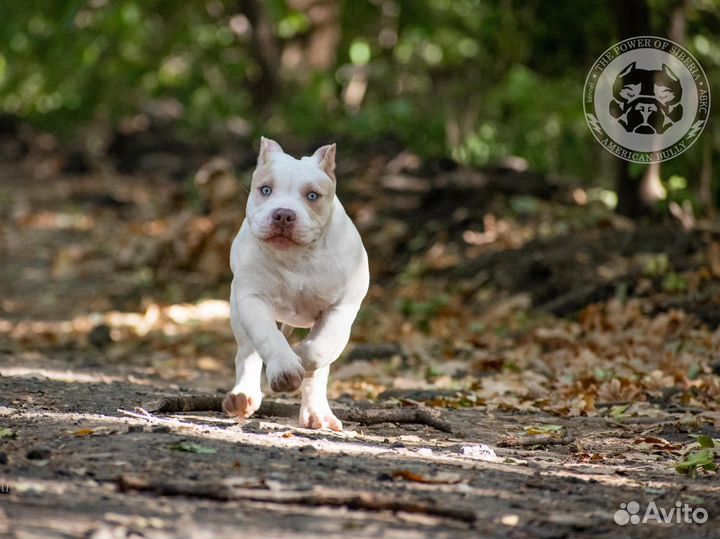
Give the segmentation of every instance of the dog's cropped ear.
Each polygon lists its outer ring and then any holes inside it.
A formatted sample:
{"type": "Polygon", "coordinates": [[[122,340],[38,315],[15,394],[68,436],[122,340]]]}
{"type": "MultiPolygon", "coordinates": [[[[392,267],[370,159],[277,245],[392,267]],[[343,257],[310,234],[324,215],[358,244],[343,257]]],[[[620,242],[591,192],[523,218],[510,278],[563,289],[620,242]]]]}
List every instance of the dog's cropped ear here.
{"type": "Polygon", "coordinates": [[[625,67],[617,76],[617,78],[623,77],[632,71],[636,69],[636,62],[632,62],[632,63],[625,67]]]}
{"type": "Polygon", "coordinates": [[[662,72],[672,80],[674,81],[678,81],[678,78],[668,65],[664,64],[662,66],[662,72]]]}
{"type": "Polygon", "coordinates": [[[278,143],[273,140],[263,137],[261,137],[260,151],[259,152],[257,166],[261,166],[267,163],[270,159],[273,154],[282,154],[284,153],[281,147],[278,143]]]}
{"type": "Polygon", "coordinates": [[[335,167],[336,145],[335,143],[323,146],[315,151],[312,157],[317,164],[333,181],[336,179],[335,174],[335,167]]]}

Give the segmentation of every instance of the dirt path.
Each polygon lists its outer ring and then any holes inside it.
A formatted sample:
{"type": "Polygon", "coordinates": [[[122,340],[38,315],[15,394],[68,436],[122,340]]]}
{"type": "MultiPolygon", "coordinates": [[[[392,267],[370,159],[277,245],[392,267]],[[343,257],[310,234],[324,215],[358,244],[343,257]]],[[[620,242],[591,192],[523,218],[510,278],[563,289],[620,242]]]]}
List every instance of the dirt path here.
{"type": "Polygon", "coordinates": [[[52,371],[36,363],[31,367],[12,367],[8,358],[1,370],[2,425],[16,434],[3,442],[2,482],[11,490],[0,498],[4,537],[131,537],[133,532],[149,537],[175,537],[192,530],[192,536],[222,537],[242,528],[244,536],[266,536],[269,531],[282,537],[479,537],[616,537],[628,533],[611,520],[620,503],[635,500],[644,507],[651,501],[668,508],[680,501],[707,508],[712,518],[703,525],[641,525],[631,528],[632,537],[714,537],[720,498],[718,482],[685,480],[673,473],[673,457],[632,450],[634,441],[652,435],[671,439],[685,439],[676,426],[682,418],[674,416],[662,424],[634,423],[619,425],[613,420],[580,418],[565,420],[547,416],[486,413],[476,409],[447,412],[446,417],[462,436],[445,435],[427,427],[387,425],[367,426],[347,425],[343,436],[298,429],[292,419],[262,419],[238,425],[213,413],[142,421],[120,413],[152,398],[178,392],[159,381],[118,376],[115,381],[107,370],[52,371]],[[395,500],[409,511],[371,510],[316,505],[313,498],[329,491],[395,500]],[[501,448],[509,433],[521,434],[527,425],[562,424],[566,431],[559,444],[526,448],[501,448]],[[462,449],[480,443],[496,448],[499,462],[480,461],[465,456],[462,449]],[[119,489],[122,476],[149,482],[166,495],[119,489]],[[228,483],[240,489],[238,500],[218,501],[228,483]],[[208,454],[177,450],[195,444],[208,454]],[[293,504],[281,500],[292,492],[301,495],[293,504]],[[433,509],[456,511],[459,515],[434,515],[433,509]],[[194,496],[168,496],[174,487],[194,496]]]}
{"type": "MultiPolygon", "coordinates": [[[[674,472],[679,454],[698,432],[720,437],[701,409],[646,402],[632,418],[609,406],[594,417],[571,417],[482,406],[441,410],[455,432],[447,434],[422,425],[347,425],[345,434],[301,430],[291,418],[261,418],[238,424],[215,413],[138,416],[126,414],[157,397],[215,392],[230,385],[231,365],[213,361],[214,355],[231,358],[232,340],[220,303],[169,313],[176,318],[204,315],[203,324],[170,324],[168,332],[128,340],[123,328],[141,326],[159,313],[145,299],[149,294],[142,272],[119,272],[108,262],[113,232],[127,219],[116,208],[95,210],[85,222],[81,201],[69,202],[62,195],[68,184],[59,183],[32,190],[11,176],[2,177],[2,230],[0,380],[0,537],[24,538],[227,537],[509,537],[716,537],[720,524],[720,485],[715,475],[691,479],[674,472]],[[678,502],[707,509],[710,518],[703,524],[616,524],[612,518],[623,502],[670,509],[678,502]],[[497,459],[472,458],[482,443],[494,449],[497,459]],[[111,329],[97,312],[113,312],[115,324],[111,329]]],[[[146,193],[125,187],[121,196],[135,197],[139,213],[146,193]]],[[[170,288],[159,292],[167,298],[180,293],[170,288]]],[[[353,405],[346,398],[336,405],[353,405]]]]}

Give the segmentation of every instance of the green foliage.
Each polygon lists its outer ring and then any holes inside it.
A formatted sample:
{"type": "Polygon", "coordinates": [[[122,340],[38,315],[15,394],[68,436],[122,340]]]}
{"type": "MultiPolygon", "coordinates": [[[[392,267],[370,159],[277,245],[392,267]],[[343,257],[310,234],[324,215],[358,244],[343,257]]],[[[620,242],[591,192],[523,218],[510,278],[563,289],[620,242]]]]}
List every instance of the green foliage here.
{"type": "Polygon", "coordinates": [[[702,450],[692,452],[679,463],[676,467],[678,473],[690,475],[692,477],[696,477],[698,469],[702,469],[710,471],[717,471],[717,466],[714,461],[715,455],[714,451],[710,449],[700,449],[702,450]]]}
{"type": "Polygon", "coordinates": [[[667,274],[670,268],[670,264],[668,256],[666,253],[659,253],[651,256],[647,261],[643,270],[643,274],[650,277],[662,276],[667,274]]]}
{"type": "Polygon", "coordinates": [[[696,441],[687,449],[699,448],[688,452],[675,467],[678,473],[689,475],[691,477],[697,476],[699,470],[703,470],[717,472],[718,468],[715,461],[720,452],[720,440],[714,439],[707,435],[698,435],[696,441]]]}
{"type": "Polygon", "coordinates": [[[98,2],[46,1],[18,3],[3,8],[3,22],[0,29],[0,93],[0,105],[3,111],[20,115],[51,131],[72,133],[93,121],[101,120],[116,122],[123,117],[137,113],[148,100],[175,98],[186,108],[185,122],[198,127],[247,108],[248,98],[241,85],[235,86],[232,81],[243,78],[247,65],[247,57],[234,47],[237,41],[226,21],[213,20],[200,3],[178,3],[159,0],[98,2]]]}
{"type": "Polygon", "coordinates": [[[674,272],[669,272],[663,280],[662,287],[665,291],[672,293],[679,293],[683,292],[687,290],[688,286],[687,280],[681,275],[674,272]]]}
{"type": "Polygon", "coordinates": [[[449,303],[449,297],[446,295],[442,295],[425,301],[417,301],[409,299],[404,299],[399,302],[398,308],[403,315],[411,320],[422,330],[428,332],[430,328],[430,321],[438,315],[439,311],[449,303]]]}
{"type": "Polygon", "coordinates": [[[614,405],[610,408],[609,413],[610,416],[615,419],[619,422],[623,421],[626,417],[626,413],[630,405],[628,404],[622,404],[618,405],[614,405]]]}
{"type": "Polygon", "coordinates": [[[217,452],[216,449],[189,442],[179,442],[170,446],[171,451],[172,450],[184,452],[189,452],[199,454],[213,454],[217,452]]]}
{"type": "MultiPolygon", "coordinates": [[[[285,0],[255,1],[270,23],[277,48],[277,88],[256,88],[263,63],[258,55],[265,49],[253,45],[253,28],[237,1],[172,2],[168,0],[40,0],[3,5],[0,29],[0,111],[24,117],[44,130],[81,138],[89,126],[111,127],[160,100],[176,102],[187,133],[197,135],[236,125],[245,135],[266,134],[305,140],[335,138],[363,145],[393,142],[427,156],[448,157],[475,167],[495,163],[510,155],[525,157],[532,169],[596,181],[609,178],[608,169],[597,165],[612,160],[591,136],[583,118],[581,95],[586,73],[599,53],[617,39],[617,28],[610,5],[599,2],[531,2],[488,0],[399,0],[383,2],[337,0],[337,46],[332,44],[328,67],[311,67],[304,48],[318,30],[311,11],[296,11],[285,0]],[[263,94],[271,95],[269,106],[257,105],[263,94]]],[[[720,38],[708,29],[720,12],[714,3],[691,1],[686,7],[688,49],[701,61],[714,87],[720,86],[720,38]]],[[[688,178],[699,178],[703,155],[720,136],[720,124],[711,122],[702,142],[664,167],[673,199],[689,197],[688,178]]],[[[666,34],[671,10],[666,0],[649,1],[653,28],[656,34],[666,34]]]]}
{"type": "Polygon", "coordinates": [[[9,428],[4,427],[0,427],[0,438],[16,438],[17,436],[16,432],[9,428]]]}

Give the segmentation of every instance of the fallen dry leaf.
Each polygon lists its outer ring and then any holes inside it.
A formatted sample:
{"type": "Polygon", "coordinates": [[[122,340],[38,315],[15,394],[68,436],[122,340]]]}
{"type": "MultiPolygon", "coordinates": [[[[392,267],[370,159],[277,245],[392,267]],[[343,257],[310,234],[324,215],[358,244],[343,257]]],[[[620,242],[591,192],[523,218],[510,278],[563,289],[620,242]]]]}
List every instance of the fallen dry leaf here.
{"type": "Polygon", "coordinates": [[[424,476],[406,469],[400,469],[392,472],[391,476],[395,479],[402,479],[407,481],[430,484],[454,484],[462,482],[462,476],[459,474],[448,472],[443,472],[435,474],[431,476],[424,476]]]}
{"type": "Polygon", "coordinates": [[[73,435],[77,437],[84,437],[93,435],[96,431],[94,429],[88,428],[83,428],[72,432],[73,435]]]}

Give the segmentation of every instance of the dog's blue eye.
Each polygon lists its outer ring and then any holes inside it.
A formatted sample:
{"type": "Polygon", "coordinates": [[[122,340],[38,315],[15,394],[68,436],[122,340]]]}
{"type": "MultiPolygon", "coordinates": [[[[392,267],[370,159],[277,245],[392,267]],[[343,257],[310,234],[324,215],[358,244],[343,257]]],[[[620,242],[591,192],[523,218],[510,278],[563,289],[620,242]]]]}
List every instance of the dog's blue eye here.
{"type": "Polygon", "coordinates": [[[261,194],[265,196],[269,196],[272,192],[272,188],[268,186],[261,186],[260,189],[261,194]]]}
{"type": "Polygon", "coordinates": [[[308,200],[313,201],[317,200],[318,199],[320,195],[316,192],[312,191],[311,192],[307,194],[307,196],[308,200]]]}

